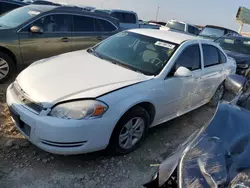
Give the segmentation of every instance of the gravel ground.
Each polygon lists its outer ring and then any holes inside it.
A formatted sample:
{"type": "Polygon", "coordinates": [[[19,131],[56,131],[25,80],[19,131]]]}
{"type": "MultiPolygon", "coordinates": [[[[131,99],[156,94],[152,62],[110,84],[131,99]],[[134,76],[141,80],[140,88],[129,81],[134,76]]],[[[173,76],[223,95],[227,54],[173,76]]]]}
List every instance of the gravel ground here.
{"type": "Polygon", "coordinates": [[[192,112],[151,129],[148,137],[143,145],[137,150],[129,155],[116,157],[109,156],[104,152],[98,152],[86,155],[68,156],[60,156],[47,153],[39,149],[32,145],[23,137],[19,133],[15,128],[9,117],[9,113],[6,106],[4,97],[7,84],[0,86],[0,188],[58,188],[85,188],[133,188],[142,187],[142,184],[150,180],[156,171],[158,167],[150,167],[151,164],[159,164],[181,143],[191,134],[197,129],[201,127],[209,121],[214,113],[214,109],[204,106],[192,112]]]}

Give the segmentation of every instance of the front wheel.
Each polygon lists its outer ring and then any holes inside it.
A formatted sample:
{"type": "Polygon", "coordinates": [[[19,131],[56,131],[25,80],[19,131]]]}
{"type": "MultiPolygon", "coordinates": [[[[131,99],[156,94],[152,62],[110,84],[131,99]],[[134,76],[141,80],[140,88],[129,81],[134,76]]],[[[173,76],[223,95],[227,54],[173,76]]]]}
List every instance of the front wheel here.
{"type": "Polygon", "coordinates": [[[122,155],[132,152],[134,150],[139,147],[140,143],[143,141],[146,136],[148,129],[150,121],[150,118],[148,112],[143,108],[139,106],[133,108],[124,115],[120,120],[114,130],[110,141],[109,148],[110,152],[115,154],[122,155]]]}
{"type": "Polygon", "coordinates": [[[224,94],[225,90],[224,81],[223,83],[219,85],[219,86],[215,92],[214,95],[209,103],[209,104],[211,107],[215,107],[217,106],[219,102],[222,98],[224,94]]]}

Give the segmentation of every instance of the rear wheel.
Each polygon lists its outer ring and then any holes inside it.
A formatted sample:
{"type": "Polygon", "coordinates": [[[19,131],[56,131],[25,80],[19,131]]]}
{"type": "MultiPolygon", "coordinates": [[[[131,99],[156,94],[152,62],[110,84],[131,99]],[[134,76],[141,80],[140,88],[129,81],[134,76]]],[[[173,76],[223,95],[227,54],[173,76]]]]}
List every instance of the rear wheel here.
{"type": "Polygon", "coordinates": [[[124,115],[120,120],[114,130],[111,138],[109,147],[109,151],[114,154],[123,155],[131,152],[137,148],[138,148],[140,144],[144,139],[145,138],[147,133],[150,120],[150,117],[147,111],[143,108],[139,106],[133,108],[124,115]]]}
{"type": "Polygon", "coordinates": [[[250,71],[246,76],[247,80],[246,88],[247,90],[250,86],[250,71]]]}
{"type": "Polygon", "coordinates": [[[15,65],[14,66],[14,61],[7,54],[0,52],[0,83],[4,83],[6,81],[10,78],[14,71],[15,65]]]}
{"type": "Polygon", "coordinates": [[[223,83],[219,85],[219,86],[215,92],[214,95],[209,103],[209,104],[211,107],[215,107],[217,106],[219,102],[222,98],[224,94],[225,90],[224,81],[223,83]]]}

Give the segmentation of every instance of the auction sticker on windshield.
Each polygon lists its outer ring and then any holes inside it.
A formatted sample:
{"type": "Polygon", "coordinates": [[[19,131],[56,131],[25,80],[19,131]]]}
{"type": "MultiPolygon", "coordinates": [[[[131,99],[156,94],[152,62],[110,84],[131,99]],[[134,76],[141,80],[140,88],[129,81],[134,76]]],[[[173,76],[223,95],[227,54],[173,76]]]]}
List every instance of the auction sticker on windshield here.
{"type": "Polygon", "coordinates": [[[41,13],[37,11],[28,11],[28,14],[33,15],[39,15],[41,13]]]}
{"type": "Polygon", "coordinates": [[[164,42],[158,41],[155,43],[155,45],[167,48],[172,49],[176,48],[175,47],[175,45],[164,42]]]}

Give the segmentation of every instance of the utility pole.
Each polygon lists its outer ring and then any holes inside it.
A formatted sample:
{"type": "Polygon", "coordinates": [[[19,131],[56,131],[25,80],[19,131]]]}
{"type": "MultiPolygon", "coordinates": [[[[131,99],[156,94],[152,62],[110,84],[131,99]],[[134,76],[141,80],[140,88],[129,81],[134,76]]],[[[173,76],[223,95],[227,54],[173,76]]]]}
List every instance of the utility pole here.
{"type": "Polygon", "coordinates": [[[158,21],[158,16],[160,7],[158,5],[156,17],[156,21],[158,21]]]}
{"type": "Polygon", "coordinates": [[[243,25],[243,22],[240,22],[240,26],[238,32],[240,34],[241,34],[243,27],[244,23],[243,25]]]}

